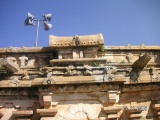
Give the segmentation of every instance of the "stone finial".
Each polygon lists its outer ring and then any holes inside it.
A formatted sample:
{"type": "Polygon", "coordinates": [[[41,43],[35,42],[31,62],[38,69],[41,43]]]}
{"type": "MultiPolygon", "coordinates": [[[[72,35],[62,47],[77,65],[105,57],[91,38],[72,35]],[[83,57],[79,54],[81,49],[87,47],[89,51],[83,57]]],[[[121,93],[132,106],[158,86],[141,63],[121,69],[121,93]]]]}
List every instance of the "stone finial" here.
{"type": "Polygon", "coordinates": [[[126,47],[128,49],[130,49],[132,46],[129,44],[127,44],[126,47]]]}
{"type": "Polygon", "coordinates": [[[145,44],[141,44],[140,47],[142,49],[146,47],[145,44]]]}

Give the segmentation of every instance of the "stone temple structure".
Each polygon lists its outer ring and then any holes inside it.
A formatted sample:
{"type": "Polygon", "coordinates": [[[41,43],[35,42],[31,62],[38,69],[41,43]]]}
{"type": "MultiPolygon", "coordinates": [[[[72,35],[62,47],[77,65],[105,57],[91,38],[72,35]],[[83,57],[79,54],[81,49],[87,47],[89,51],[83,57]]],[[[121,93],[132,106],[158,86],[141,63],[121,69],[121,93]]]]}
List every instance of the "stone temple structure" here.
{"type": "Polygon", "coordinates": [[[158,120],[160,115],[160,46],[147,46],[143,45],[139,46],[133,46],[129,45],[125,46],[104,46],[104,39],[101,33],[94,35],[79,36],[67,37],[59,37],[51,35],[49,37],[49,47],[33,47],[29,48],[25,47],[16,48],[12,47],[6,48],[0,48],[0,119],[3,120],[158,120]]]}

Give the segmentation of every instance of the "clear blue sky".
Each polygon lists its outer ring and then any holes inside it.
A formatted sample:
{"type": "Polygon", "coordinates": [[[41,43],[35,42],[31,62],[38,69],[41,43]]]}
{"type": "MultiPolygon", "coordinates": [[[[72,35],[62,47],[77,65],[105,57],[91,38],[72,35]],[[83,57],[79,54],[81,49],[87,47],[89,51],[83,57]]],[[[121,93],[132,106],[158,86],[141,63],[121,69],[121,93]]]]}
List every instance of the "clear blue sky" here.
{"type": "Polygon", "coordinates": [[[53,28],[49,31],[44,31],[42,22],[40,25],[38,46],[48,46],[48,36],[51,34],[57,36],[63,36],[86,35],[100,33],[102,33],[104,37],[105,41],[105,45],[109,46],[116,45],[125,45],[129,44],[134,45],[139,45],[143,44],[148,45],[160,45],[160,0],[0,0],[0,25],[1,23],[0,32],[0,47],[7,47],[11,46],[15,47],[19,47],[23,46],[30,47],[34,46],[35,42],[36,34],[36,26],[24,26],[24,21],[27,16],[28,11],[38,18],[42,19],[42,14],[47,13],[52,13],[53,17],[51,21],[53,28]]]}

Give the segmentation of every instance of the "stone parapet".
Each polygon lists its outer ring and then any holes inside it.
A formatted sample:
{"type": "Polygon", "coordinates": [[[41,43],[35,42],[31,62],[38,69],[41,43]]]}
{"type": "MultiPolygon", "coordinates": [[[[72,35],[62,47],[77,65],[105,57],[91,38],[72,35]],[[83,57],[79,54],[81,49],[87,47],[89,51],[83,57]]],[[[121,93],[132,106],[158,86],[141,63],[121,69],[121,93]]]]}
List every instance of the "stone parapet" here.
{"type": "Polygon", "coordinates": [[[95,34],[97,35],[78,36],[76,35],[72,37],[59,37],[51,35],[49,38],[49,47],[24,47],[16,48],[12,47],[6,48],[0,48],[0,119],[3,120],[111,120],[115,119],[120,120],[145,119],[158,120],[160,116],[160,46],[147,46],[143,45],[139,46],[132,46],[128,44],[127,46],[104,46],[104,42],[102,34],[95,34]]]}

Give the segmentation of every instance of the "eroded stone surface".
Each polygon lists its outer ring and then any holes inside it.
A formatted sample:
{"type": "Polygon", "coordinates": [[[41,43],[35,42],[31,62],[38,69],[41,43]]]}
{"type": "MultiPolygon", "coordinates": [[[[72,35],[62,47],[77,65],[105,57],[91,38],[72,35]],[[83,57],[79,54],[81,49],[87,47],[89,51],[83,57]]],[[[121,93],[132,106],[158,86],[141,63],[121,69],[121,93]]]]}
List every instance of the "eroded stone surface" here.
{"type": "Polygon", "coordinates": [[[160,116],[160,82],[160,46],[147,46],[143,45],[139,46],[133,46],[129,45],[125,46],[103,46],[104,42],[102,34],[82,36],[76,35],[72,37],[65,37],[49,36],[49,47],[39,48],[30,48],[24,47],[16,48],[12,47],[6,48],[0,48],[0,119],[3,120],[69,120],[107,120],[118,119],[116,120],[143,119],[158,120],[160,116]]]}

